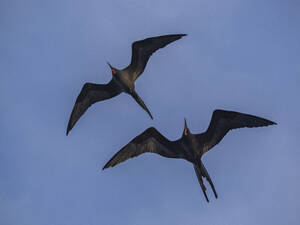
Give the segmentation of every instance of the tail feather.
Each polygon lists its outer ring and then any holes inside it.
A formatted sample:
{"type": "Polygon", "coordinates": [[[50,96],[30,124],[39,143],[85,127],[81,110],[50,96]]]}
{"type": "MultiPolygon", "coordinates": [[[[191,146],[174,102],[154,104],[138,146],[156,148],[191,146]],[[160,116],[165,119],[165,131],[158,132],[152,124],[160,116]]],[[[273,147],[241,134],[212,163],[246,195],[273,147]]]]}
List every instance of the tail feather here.
{"type": "Polygon", "coordinates": [[[198,179],[200,185],[204,195],[208,203],[209,201],[209,200],[206,193],[206,188],[203,182],[202,176],[203,178],[204,176],[209,183],[211,187],[216,198],[218,198],[218,196],[213,183],[205,167],[204,168],[204,164],[200,161],[199,163],[194,163],[194,169],[198,179]]]}
{"type": "Polygon", "coordinates": [[[135,100],[148,114],[153,121],[153,118],[150,112],[143,101],[138,95],[135,91],[131,94],[132,96],[135,100]]]}
{"type": "Polygon", "coordinates": [[[209,201],[209,200],[206,193],[206,188],[203,182],[203,180],[201,174],[200,167],[199,169],[198,165],[194,164],[194,169],[198,179],[200,185],[204,195],[208,203],[209,201]]]}
{"type": "Polygon", "coordinates": [[[218,199],[218,196],[213,183],[205,167],[204,166],[204,165],[201,161],[201,170],[204,176],[209,183],[214,193],[216,199],[217,197],[218,199]]]}

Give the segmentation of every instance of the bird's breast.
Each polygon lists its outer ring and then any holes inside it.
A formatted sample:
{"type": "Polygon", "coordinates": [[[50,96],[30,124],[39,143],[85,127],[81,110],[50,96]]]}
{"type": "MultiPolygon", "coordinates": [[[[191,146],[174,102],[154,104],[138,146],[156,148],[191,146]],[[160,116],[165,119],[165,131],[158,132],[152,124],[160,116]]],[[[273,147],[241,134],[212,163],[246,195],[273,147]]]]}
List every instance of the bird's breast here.
{"type": "Polygon", "coordinates": [[[126,77],[121,74],[118,74],[120,75],[114,77],[114,79],[116,82],[124,92],[130,93],[133,89],[134,91],[134,86],[126,77]]]}
{"type": "Polygon", "coordinates": [[[194,156],[192,149],[190,147],[192,146],[189,146],[189,144],[185,142],[181,142],[181,145],[184,151],[184,155],[191,159],[195,157],[194,156]]]}
{"type": "Polygon", "coordinates": [[[196,139],[192,138],[187,141],[183,142],[182,141],[182,145],[186,153],[192,157],[193,159],[197,159],[202,156],[202,149],[201,144],[200,146],[196,139]]]}

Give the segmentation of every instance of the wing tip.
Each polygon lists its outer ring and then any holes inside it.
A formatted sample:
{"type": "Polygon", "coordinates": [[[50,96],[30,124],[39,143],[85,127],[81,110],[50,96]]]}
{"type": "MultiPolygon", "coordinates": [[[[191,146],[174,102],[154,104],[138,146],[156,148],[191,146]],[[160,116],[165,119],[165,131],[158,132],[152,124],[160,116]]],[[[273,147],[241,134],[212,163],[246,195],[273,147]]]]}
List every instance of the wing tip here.
{"type": "Polygon", "coordinates": [[[173,36],[180,36],[181,37],[189,35],[185,33],[176,33],[178,34],[174,33],[172,34],[170,34],[159,36],[158,37],[170,36],[168,37],[173,36]]]}
{"type": "Polygon", "coordinates": [[[106,164],[102,169],[102,171],[103,171],[108,168],[110,167],[106,164]]]}
{"type": "Polygon", "coordinates": [[[73,109],[69,119],[66,132],[66,135],[67,137],[69,133],[72,129],[74,125],[72,121],[73,119],[72,120],[73,114],[74,109],[73,109]]]}
{"type": "Polygon", "coordinates": [[[266,126],[273,125],[279,125],[275,122],[270,120],[265,119],[266,121],[266,125],[265,123],[266,126]]]}
{"type": "Polygon", "coordinates": [[[276,122],[260,117],[249,114],[242,113],[240,112],[227,110],[219,109],[215,109],[213,112],[213,114],[229,113],[235,113],[248,115],[254,117],[261,119],[265,121],[265,124],[263,126],[275,125],[279,125],[276,122]]]}
{"type": "MultiPolygon", "coordinates": [[[[183,37],[189,35],[185,33],[181,33],[183,34],[174,34],[164,35],[169,37],[174,39],[176,39],[172,41],[174,41],[182,38],[183,37]]],[[[162,37],[164,37],[163,35],[162,37]]]]}
{"type": "Polygon", "coordinates": [[[69,132],[71,131],[72,127],[69,121],[66,132],[66,136],[68,136],[69,132]]]}
{"type": "Polygon", "coordinates": [[[103,170],[104,170],[110,167],[110,161],[106,163],[102,169],[103,170]]]}
{"type": "Polygon", "coordinates": [[[106,163],[102,169],[102,171],[110,167],[114,167],[116,165],[112,163],[112,159],[110,160],[106,163]]]}
{"type": "Polygon", "coordinates": [[[185,33],[182,34],[176,34],[176,36],[179,36],[179,39],[183,37],[189,35],[185,33]]]}

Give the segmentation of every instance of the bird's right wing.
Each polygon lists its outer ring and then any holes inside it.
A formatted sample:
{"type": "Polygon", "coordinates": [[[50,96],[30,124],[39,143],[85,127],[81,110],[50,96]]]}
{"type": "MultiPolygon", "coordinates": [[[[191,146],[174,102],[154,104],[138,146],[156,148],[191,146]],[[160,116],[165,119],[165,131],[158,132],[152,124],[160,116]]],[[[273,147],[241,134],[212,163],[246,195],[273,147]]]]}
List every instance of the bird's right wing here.
{"type": "Polygon", "coordinates": [[[156,153],[169,158],[183,158],[184,151],[180,145],[179,140],[175,141],[170,141],[157,131],[154,127],[150,127],[141,134],[135,138],[125,146],[121,150],[115,154],[103,168],[104,169],[109,168],[107,167],[112,167],[130,158],[138,156],[141,154],[148,152],[156,153]]]}
{"type": "Polygon", "coordinates": [[[265,126],[277,124],[275,122],[259,117],[247,114],[232,111],[218,110],[214,110],[209,126],[206,132],[202,134],[198,134],[197,136],[204,144],[204,152],[206,152],[221,141],[222,139],[230,130],[240,128],[248,127],[248,128],[265,126]]]}
{"type": "Polygon", "coordinates": [[[128,70],[133,75],[132,79],[135,80],[142,74],[150,57],[153,53],[159,49],[164,47],[172,42],[177,40],[186,35],[187,34],[174,34],[170,35],[167,35],[148,38],[143,40],[137,41],[132,44],[132,53],[131,64],[125,69],[128,70]]]}
{"type": "Polygon", "coordinates": [[[105,85],[101,84],[85,83],[80,93],[77,98],[74,106],[69,120],[66,134],[68,135],[69,132],[73,127],[79,119],[90,106],[96,102],[111,98],[121,93],[121,91],[119,87],[115,84],[113,80],[112,80],[107,84],[105,85]]]}

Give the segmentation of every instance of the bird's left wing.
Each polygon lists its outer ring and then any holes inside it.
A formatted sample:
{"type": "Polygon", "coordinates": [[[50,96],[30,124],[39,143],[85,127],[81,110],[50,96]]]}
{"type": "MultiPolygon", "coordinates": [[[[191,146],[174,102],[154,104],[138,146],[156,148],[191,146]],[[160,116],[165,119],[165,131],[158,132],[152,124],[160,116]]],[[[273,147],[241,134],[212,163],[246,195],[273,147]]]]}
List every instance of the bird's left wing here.
{"type": "Polygon", "coordinates": [[[196,136],[204,143],[204,152],[206,152],[219,143],[222,139],[230,130],[240,128],[248,127],[248,128],[265,126],[277,124],[275,122],[259,117],[247,114],[231,111],[219,110],[215,110],[213,113],[210,124],[206,132],[196,136]]]}
{"type": "Polygon", "coordinates": [[[164,47],[172,42],[177,40],[184,36],[186,36],[186,34],[174,34],[170,35],[167,35],[148,38],[143,40],[137,41],[132,44],[132,56],[130,65],[126,68],[133,76],[132,79],[135,80],[142,74],[150,57],[153,53],[159,49],[164,47]]]}
{"type": "Polygon", "coordinates": [[[135,138],[125,146],[121,150],[115,154],[103,168],[104,169],[109,168],[107,167],[112,167],[130,158],[138,156],[141,154],[148,152],[156,153],[169,158],[183,158],[184,151],[180,145],[179,140],[175,141],[170,141],[157,131],[154,127],[150,127],[141,134],[135,138]]]}

